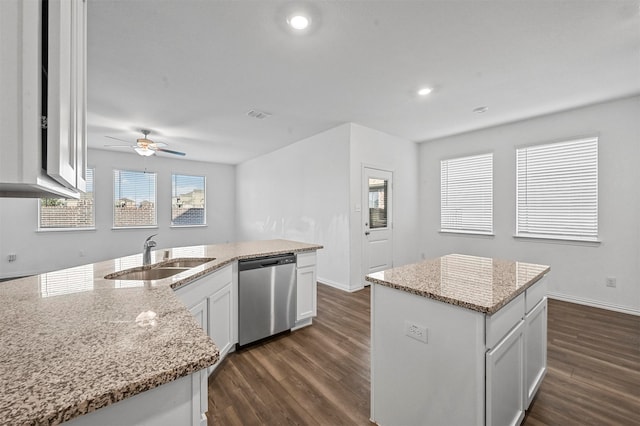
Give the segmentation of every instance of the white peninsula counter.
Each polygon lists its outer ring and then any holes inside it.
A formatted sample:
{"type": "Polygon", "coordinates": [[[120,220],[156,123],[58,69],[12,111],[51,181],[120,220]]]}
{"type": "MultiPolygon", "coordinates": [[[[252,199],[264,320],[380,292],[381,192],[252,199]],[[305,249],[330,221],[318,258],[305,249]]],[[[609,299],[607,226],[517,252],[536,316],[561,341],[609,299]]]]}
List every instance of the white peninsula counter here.
{"type": "Polygon", "coordinates": [[[367,275],[366,280],[372,282],[371,301],[371,420],[381,425],[516,425],[520,423],[546,372],[546,327],[547,307],[545,274],[550,270],[549,266],[453,254],[367,275]]]}

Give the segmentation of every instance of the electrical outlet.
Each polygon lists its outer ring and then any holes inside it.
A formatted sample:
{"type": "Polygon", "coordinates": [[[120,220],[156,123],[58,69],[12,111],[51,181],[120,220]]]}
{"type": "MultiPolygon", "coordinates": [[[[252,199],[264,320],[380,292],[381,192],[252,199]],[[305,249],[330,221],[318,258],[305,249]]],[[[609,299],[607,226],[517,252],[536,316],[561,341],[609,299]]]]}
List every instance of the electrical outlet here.
{"type": "Polygon", "coordinates": [[[415,323],[409,321],[405,321],[405,334],[408,336],[424,343],[427,343],[428,339],[428,329],[425,327],[415,323]]]}
{"type": "Polygon", "coordinates": [[[7,256],[7,258],[8,262],[12,262],[16,261],[17,257],[18,256],[14,253],[12,253],[7,256]]]}
{"type": "Polygon", "coordinates": [[[606,286],[609,287],[615,288],[617,283],[615,277],[607,277],[606,280],[606,286]]]}

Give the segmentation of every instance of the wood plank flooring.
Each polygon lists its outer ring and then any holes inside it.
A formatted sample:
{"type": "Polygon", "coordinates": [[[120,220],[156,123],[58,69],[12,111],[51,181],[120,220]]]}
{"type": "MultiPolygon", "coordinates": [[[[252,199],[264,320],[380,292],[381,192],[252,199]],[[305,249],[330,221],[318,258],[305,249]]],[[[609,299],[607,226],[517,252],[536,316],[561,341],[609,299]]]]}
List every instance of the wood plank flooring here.
{"type": "MultiPolygon", "coordinates": [[[[209,425],[369,425],[369,380],[370,292],[368,288],[355,293],[348,293],[318,284],[318,315],[313,325],[231,354],[209,379],[209,425]]],[[[637,425],[640,419],[640,317],[626,315],[568,303],[550,300],[548,328],[548,373],[523,423],[528,426],[551,425],[637,425]]]]}

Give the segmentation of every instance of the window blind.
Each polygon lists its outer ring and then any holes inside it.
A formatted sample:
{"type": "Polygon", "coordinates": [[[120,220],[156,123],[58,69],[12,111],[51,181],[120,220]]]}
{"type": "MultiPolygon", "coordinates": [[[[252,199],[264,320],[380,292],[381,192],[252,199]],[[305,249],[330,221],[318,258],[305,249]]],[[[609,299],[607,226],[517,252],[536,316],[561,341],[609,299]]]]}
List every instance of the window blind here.
{"type": "Polygon", "coordinates": [[[588,138],[550,144],[538,145],[517,149],[516,156],[517,165],[516,214],[516,235],[544,238],[570,239],[596,241],[598,236],[598,138],[588,138]]]}
{"type": "Polygon", "coordinates": [[[196,176],[172,174],[172,215],[171,224],[174,226],[187,226],[202,225],[206,224],[206,216],[205,211],[206,201],[205,180],[205,176],[196,176]]]}
{"type": "Polygon", "coordinates": [[[156,226],[157,222],[156,209],[156,174],[148,172],[117,170],[113,170],[114,186],[114,227],[141,227],[156,226]]]}
{"type": "Polygon", "coordinates": [[[80,195],[80,199],[46,198],[40,199],[39,206],[39,229],[43,230],[48,229],[81,229],[86,228],[93,229],[95,226],[94,201],[94,171],[91,167],[86,170],[86,191],[80,195]]]}
{"type": "Polygon", "coordinates": [[[441,161],[441,230],[445,231],[492,234],[493,230],[493,153],[449,159],[441,161]]]}

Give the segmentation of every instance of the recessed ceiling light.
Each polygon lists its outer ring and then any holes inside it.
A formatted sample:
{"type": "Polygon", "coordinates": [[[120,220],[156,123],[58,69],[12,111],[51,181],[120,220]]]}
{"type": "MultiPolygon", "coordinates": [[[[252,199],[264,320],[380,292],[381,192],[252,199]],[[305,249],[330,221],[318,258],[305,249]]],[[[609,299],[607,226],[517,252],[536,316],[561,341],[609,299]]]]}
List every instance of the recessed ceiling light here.
{"type": "Polygon", "coordinates": [[[298,30],[302,30],[306,29],[309,25],[311,20],[307,17],[303,15],[299,14],[294,14],[287,19],[288,24],[294,29],[298,30]]]}
{"type": "Polygon", "coordinates": [[[429,87],[424,87],[420,89],[419,89],[417,93],[421,96],[425,96],[429,94],[433,91],[433,89],[429,87]]]}
{"type": "Polygon", "coordinates": [[[488,109],[488,107],[486,106],[479,106],[481,107],[474,108],[472,111],[475,113],[483,113],[487,111],[488,109]]]}

